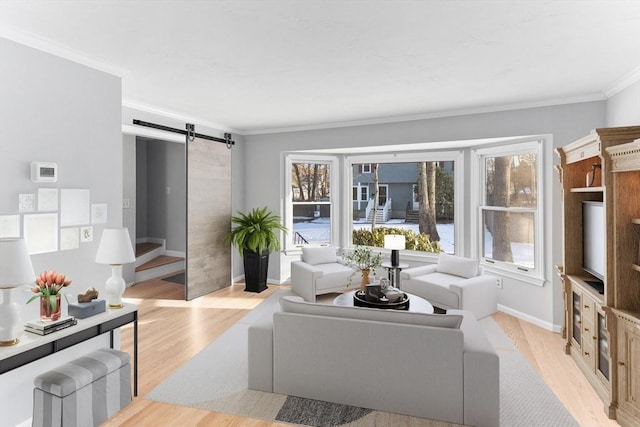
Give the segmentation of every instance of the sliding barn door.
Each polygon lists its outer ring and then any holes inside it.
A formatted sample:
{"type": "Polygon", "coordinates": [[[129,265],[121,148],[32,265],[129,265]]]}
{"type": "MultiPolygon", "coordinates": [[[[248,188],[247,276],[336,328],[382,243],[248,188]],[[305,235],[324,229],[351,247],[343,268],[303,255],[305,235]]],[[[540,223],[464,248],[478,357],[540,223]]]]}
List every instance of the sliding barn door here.
{"type": "Polygon", "coordinates": [[[231,151],[222,143],[197,138],[187,142],[187,264],[186,299],[190,300],[231,285],[231,247],[223,243],[224,236],[230,230],[231,204],[231,151]]]}

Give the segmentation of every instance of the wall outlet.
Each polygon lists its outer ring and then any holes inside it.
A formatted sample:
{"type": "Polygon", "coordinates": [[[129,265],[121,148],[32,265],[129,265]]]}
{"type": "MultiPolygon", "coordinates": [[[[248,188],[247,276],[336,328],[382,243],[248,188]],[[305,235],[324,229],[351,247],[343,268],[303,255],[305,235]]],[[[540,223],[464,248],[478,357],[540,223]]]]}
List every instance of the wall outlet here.
{"type": "Polygon", "coordinates": [[[129,209],[131,207],[130,204],[130,199],[123,199],[122,204],[122,208],[125,209],[129,209]]]}
{"type": "Polygon", "coordinates": [[[496,279],[496,283],[498,288],[502,289],[503,287],[503,278],[499,277],[497,278],[496,279]]]}

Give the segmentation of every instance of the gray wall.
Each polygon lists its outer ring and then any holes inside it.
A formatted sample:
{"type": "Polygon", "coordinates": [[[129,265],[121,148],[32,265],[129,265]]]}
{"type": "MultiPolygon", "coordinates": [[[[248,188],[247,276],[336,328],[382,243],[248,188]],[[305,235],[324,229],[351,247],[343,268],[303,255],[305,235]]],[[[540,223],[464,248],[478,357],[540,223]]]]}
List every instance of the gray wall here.
{"type": "MultiPolygon", "coordinates": [[[[0,198],[0,214],[18,214],[18,193],[37,193],[37,188],[80,188],[91,189],[91,203],[106,203],[108,207],[108,223],[93,225],[94,239],[89,243],[81,243],[79,249],[33,255],[32,260],[36,274],[46,269],[54,269],[65,273],[73,282],[69,290],[71,300],[80,291],[93,286],[103,293],[105,280],[110,276],[110,267],[96,264],[94,260],[103,228],[122,226],[122,173],[121,82],[119,78],[5,39],[0,37],[0,198]],[[37,184],[30,181],[29,166],[31,161],[48,161],[58,163],[59,181],[53,184],[37,184]]],[[[30,417],[33,382],[34,376],[50,368],[51,364],[58,364],[82,354],[86,347],[75,348],[71,351],[64,350],[53,359],[35,362],[26,369],[22,368],[3,375],[0,381],[0,411],[4,425],[13,425],[30,417]]],[[[24,304],[29,295],[20,290],[14,291],[15,299],[21,308],[23,321],[38,318],[38,304],[24,304]]],[[[108,345],[108,337],[106,341],[99,339],[92,345],[101,346],[108,345]]]]}
{"type": "MultiPolygon", "coordinates": [[[[123,226],[128,228],[133,247],[135,247],[137,233],[136,226],[136,174],[137,170],[136,165],[136,138],[132,135],[122,135],[123,147],[123,154],[122,158],[123,166],[123,200],[129,200],[129,207],[126,209],[123,202],[123,226]]],[[[135,263],[131,263],[123,266],[123,276],[128,286],[135,282],[135,263]]]]}
{"type": "Polygon", "coordinates": [[[146,149],[137,150],[139,154],[145,153],[146,157],[138,157],[136,163],[146,171],[146,177],[140,177],[143,181],[137,191],[141,204],[145,204],[146,216],[138,215],[139,224],[141,228],[145,229],[146,236],[138,232],[137,237],[161,238],[166,239],[166,249],[172,251],[185,252],[186,232],[186,187],[185,144],[137,137],[137,144],[146,146],[146,149]]]}
{"type": "Polygon", "coordinates": [[[640,125],[640,79],[639,81],[613,96],[607,102],[607,127],[625,126],[640,125]]]}
{"type": "Polygon", "coordinates": [[[134,158],[136,167],[135,180],[127,184],[131,191],[136,193],[136,203],[135,207],[136,225],[136,239],[144,238],[149,236],[147,224],[148,207],[147,200],[147,143],[137,143],[137,137],[129,135],[133,140],[135,152],[134,158]]]}
{"type": "MultiPolygon", "coordinates": [[[[287,151],[400,144],[446,141],[545,134],[552,134],[554,147],[562,146],[584,136],[593,128],[604,126],[606,117],[605,101],[564,105],[414,121],[296,132],[267,134],[246,136],[245,161],[245,209],[265,205],[282,216],[283,212],[281,153],[287,151]]],[[[510,308],[517,314],[543,325],[557,327],[562,324],[562,291],[560,282],[552,266],[561,262],[561,240],[555,239],[548,245],[552,252],[552,265],[547,266],[546,278],[549,282],[542,287],[508,279],[504,280],[504,287],[499,293],[499,303],[510,308]]],[[[271,281],[282,282],[288,280],[290,260],[298,258],[275,252],[271,257],[269,276],[271,281]]],[[[553,236],[561,236],[560,209],[560,186],[556,174],[550,172],[553,191],[552,212],[554,220],[551,225],[553,236]]],[[[465,194],[470,192],[470,176],[465,178],[465,194]]],[[[470,230],[468,213],[465,219],[465,229],[470,230]]],[[[556,155],[550,155],[553,162],[557,163],[556,155]]],[[[468,152],[465,165],[470,165],[468,152]]],[[[464,247],[469,248],[468,236],[464,247]]]]}

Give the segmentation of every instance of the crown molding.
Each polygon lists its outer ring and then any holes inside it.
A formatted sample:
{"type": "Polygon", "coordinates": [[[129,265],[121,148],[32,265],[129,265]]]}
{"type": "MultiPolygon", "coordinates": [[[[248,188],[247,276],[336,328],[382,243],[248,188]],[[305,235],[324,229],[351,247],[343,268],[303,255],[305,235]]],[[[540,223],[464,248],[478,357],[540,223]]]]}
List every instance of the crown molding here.
{"type": "Polygon", "coordinates": [[[509,104],[437,112],[411,115],[390,117],[340,122],[335,122],[313,125],[294,127],[263,129],[249,131],[245,131],[242,135],[257,135],[279,133],[309,131],[336,128],[371,125],[423,120],[468,115],[490,113],[524,109],[545,107],[568,104],[600,101],[607,100],[603,93],[593,93],[575,97],[551,99],[540,101],[509,104]]]}
{"type": "Polygon", "coordinates": [[[638,67],[619,79],[608,89],[603,91],[603,93],[607,98],[611,98],[611,97],[629,87],[639,81],[640,81],[640,67],[638,67]]]}
{"type": "Polygon", "coordinates": [[[241,131],[236,129],[216,122],[212,122],[205,119],[195,117],[184,114],[178,112],[165,109],[138,101],[126,98],[122,98],[122,106],[126,108],[164,117],[182,122],[195,124],[216,130],[242,135],[245,134],[241,131]]]}
{"type": "Polygon", "coordinates": [[[68,60],[121,78],[129,73],[127,70],[113,65],[90,58],[85,54],[81,52],[56,43],[44,38],[22,31],[18,31],[4,26],[0,26],[0,37],[6,38],[15,42],[68,60]]]}

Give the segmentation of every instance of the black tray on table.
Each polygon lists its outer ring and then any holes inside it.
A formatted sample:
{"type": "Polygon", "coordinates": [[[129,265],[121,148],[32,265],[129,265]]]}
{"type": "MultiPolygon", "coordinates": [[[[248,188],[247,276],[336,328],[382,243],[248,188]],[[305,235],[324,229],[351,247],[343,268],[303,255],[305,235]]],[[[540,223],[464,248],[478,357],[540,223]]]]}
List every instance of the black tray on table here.
{"type": "Polygon", "coordinates": [[[409,310],[409,305],[410,301],[406,293],[403,293],[403,298],[399,301],[391,303],[392,302],[377,302],[369,301],[365,300],[365,295],[359,291],[355,291],[353,298],[354,306],[372,308],[386,309],[405,310],[409,310]]]}

